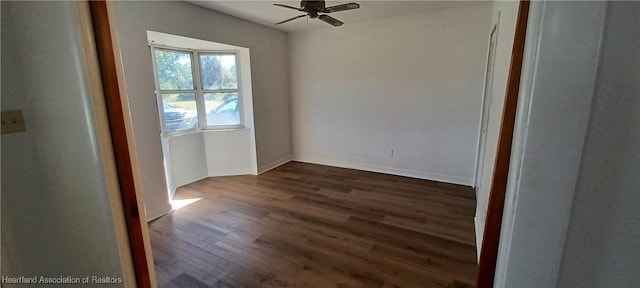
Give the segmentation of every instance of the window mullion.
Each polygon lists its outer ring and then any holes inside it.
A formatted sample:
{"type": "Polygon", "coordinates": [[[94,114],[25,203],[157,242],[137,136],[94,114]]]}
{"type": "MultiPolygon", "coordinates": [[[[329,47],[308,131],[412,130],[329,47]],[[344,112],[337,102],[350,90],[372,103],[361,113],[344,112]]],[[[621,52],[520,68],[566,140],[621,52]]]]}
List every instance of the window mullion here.
{"type": "MultiPolygon", "coordinates": [[[[191,89],[193,90],[157,90],[162,94],[174,94],[191,93],[196,93],[196,89],[191,89]]],[[[158,86],[157,89],[159,89],[158,86]]]]}
{"type": "Polygon", "coordinates": [[[204,93],[236,93],[240,90],[238,89],[219,89],[215,90],[203,90],[204,93]]]}
{"type": "Polygon", "coordinates": [[[203,89],[201,78],[201,68],[199,58],[199,53],[194,51],[192,59],[193,59],[193,66],[196,89],[196,98],[198,114],[199,124],[200,129],[207,127],[206,118],[206,112],[203,89]]]}
{"type": "Polygon", "coordinates": [[[242,126],[245,120],[245,112],[243,106],[243,90],[241,72],[240,68],[241,69],[239,61],[241,61],[239,57],[238,58],[238,53],[234,52],[235,58],[236,76],[236,88],[238,97],[239,115],[239,125],[242,126]]]}

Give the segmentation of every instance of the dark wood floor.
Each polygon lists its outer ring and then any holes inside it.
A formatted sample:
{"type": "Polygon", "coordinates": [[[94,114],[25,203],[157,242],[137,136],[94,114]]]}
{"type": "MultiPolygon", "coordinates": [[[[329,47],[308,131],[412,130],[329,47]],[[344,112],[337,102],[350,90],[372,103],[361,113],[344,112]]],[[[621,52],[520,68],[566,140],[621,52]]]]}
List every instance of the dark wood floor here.
{"type": "Polygon", "coordinates": [[[175,199],[203,198],[150,223],[150,230],[156,273],[160,287],[404,287],[471,287],[477,267],[473,220],[475,205],[474,191],[468,187],[368,172],[295,162],[291,162],[259,176],[241,176],[208,178],[179,188],[175,199]]]}

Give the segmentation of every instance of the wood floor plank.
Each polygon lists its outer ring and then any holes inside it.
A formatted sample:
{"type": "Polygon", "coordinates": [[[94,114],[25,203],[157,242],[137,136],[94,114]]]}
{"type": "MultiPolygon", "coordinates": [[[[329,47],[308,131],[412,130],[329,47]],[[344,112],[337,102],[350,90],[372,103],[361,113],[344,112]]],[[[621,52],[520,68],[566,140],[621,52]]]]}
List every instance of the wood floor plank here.
{"type": "Polygon", "coordinates": [[[461,228],[448,226],[440,222],[422,221],[410,221],[391,216],[386,216],[382,222],[382,223],[409,230],[450,240],[469,245],[475,245],[475,235],[471,229],[467,228],[461,228]]]}
{"type": "Polygon", "coordinates": [[[477,267],[474,226],[475,194],[470,187],[378,173],[296,162],[291,162],[258,176],[234,176],[207,178],[179,188],[175,198],[193,202],[150,223],[149,228],[157,278],[160,287],[298,287],[302,288],[339,287],[421,287],[471,287],[477,267]]]}
{"type": "Polygon", "coordinates": [[[203,283],[194,277],[186,273],[182,273],[167,285],[166,287],[177,288],[209,288],[209,286],[204,283],[203,283]]]}

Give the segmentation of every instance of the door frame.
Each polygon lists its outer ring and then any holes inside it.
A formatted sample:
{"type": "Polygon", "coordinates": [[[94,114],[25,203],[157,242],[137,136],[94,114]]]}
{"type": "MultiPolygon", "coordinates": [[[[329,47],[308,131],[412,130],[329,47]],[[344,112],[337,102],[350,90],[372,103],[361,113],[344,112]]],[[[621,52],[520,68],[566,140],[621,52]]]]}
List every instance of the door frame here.
{"type": "Polygon", "coordinates": [[[521,76],[527,25],[530,4],[528,0],[522,0],[519,4],[513,47],[501,124],[495,163],[486,217],[482,244],[476,281],[476,288],[493,287],[497,260],[504,205],[507,185],[515,123],[521,76]]]}
{"type": "Polygon", "coordinates": [[[133,169],[132,156],[127,135],[126,115],[123,109],[123,98],[120,92],[120,85],[118,79],[118,71],[108,12],[107,2],[102,0],[88,1],[91,15],[102,83],[107,111],[111,139],[113,146],[117,172],[129,242],[136,282],[138,288],[151,288],[155,281],[151,279],[151,272],[149,268],[153,262],[149,263],[145,241],[148,236],[145,219],[140,215],[141,207],[136,192],[135,177],[133,169]]]}

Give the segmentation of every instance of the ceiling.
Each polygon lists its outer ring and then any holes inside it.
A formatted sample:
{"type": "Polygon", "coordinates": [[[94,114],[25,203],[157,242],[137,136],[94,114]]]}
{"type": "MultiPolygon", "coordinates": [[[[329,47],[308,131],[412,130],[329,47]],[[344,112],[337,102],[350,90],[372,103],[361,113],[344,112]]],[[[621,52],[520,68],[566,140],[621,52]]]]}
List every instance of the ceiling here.
{"type": "MultiPolygon", "coordinates": [[[[274,1],[270,0],[254,1],[199,1],[187,0],[187,2],[203,7],[278,29],[287,32],[322,27],[332,27],[327,24],[317,19],[302,18],[280,25],[274,25],[274,23],[302,14],[303,13],[294,10],[278,7],[272,4],[278,3],[296,7],[300,7],[300,1],[274,1]]],[[[326,1],[326,7],[330,6],[352,2],[356,2],[360,4],[360,9],[332,13],[331,16],[340,20],[347,25],[351,23],[396,16],[419,13],[434,10],[463,5],[467,5],[474,2],[456,1],[383,1],[360,0],[346,0],[342,1],[326,1]]]]}

